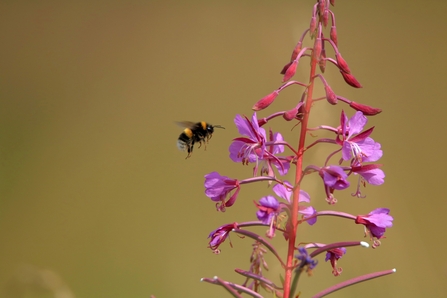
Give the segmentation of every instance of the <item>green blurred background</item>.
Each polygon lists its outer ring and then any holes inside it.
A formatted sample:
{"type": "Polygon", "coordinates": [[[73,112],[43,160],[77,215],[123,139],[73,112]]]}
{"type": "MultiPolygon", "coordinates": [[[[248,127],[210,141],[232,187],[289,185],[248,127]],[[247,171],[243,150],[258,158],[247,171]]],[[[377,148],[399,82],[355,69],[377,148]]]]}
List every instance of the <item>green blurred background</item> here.
{"type": "MultiPolygon", "coordinates": [[[[203,195],[203,176],[212,171],[241,179],[250,176],[251,168],[232,163],[228,157],[228,146],[237,133],[232,120],[237,113],[250,115],[253,103],[278,87],[282,78],[279,74],[301,33],[309,24],[313,1],[229,1],[1,1],[0,9],[0,297],[150,297],[228,297],[221,288],[199,282],[200,278],[215,276],[238,282],[243,279],[233,272],[233,267],[248,269],[251,241],[232,236],[233,248],[226,241],[220,255],[214,255],[207,247],[207,234],[221,224],[255,219],[252,201],[272,192],[263,185],[243,187],[235,206],[222,213],[215,212],[214,204],[203,195]],[[176,147],[176,139],[182,130],[173,123],[180,120],[207,121],[227,127],[216,132],[206,151],[201,148],[188,160],[176,147]]],[[[377,207],[389,207],[396,220],[378,250],[354,248],[338,263],[344,270],[343,275],[334,279],[329,265],[321,258],[312,278],[304,277],[301,282],[302,297],[308,297],[330,285],[361,274],[395,268],[398,273],[336,293],[331,297],[443,297],[447,294],[445,250],[446,198],[444,175],[446,139],[446,3],[439,1],[337,1],[335,9],[340,50],[364,89],[353,89],[346,85],[334,67],[329,64],[326,77],[336,93],[352,100],[382,108],[384,113],[370,119],[369,126],[376,125],[373,138],[383,144],[386,182],[382,187],[366,187],[367,199],[357,199],[340,192],[335,209],[362,215],[377,207]]],[[[362,227],[323,217],[314,227],[302,226],[300,240],[324,242],[363,239],[362,227]]],[[[315,105],[311,124],[337,125],[342,107],[352,116],[352,110],[341,104],[334,107],[322,102],[315,105]]],[[[261,116],[294,106],[302,88],[289,88],[261,116]]],[[[318,211],[327,208],[319,182],[310,177],[305,185],[318,211]]],[[[298,130],[290,131],[291,124],[275,120],[270,126],[276,131],[280,130],[295,145],[298,130]]],[[[329,150],[322,147],[309,152],[308,162],[319,161],[329,150]]],[[[272,277],[277,283],[279,268],[268,255],[272,277]]],[[[305,80],[309,63],[301,62],[297,78],[305,80]]],[[[274,242],[279,245],[284,242],[278,236],[274,242]]]]}

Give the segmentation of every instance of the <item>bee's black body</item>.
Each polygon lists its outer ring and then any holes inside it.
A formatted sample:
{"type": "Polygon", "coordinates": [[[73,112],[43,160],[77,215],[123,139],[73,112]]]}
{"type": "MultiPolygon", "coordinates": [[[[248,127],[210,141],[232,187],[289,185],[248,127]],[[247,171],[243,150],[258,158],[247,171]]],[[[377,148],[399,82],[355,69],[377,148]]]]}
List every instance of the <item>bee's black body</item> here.
{"type": "Polygon", "coordinates": [[[177,147],[181,150],[188,151],[187,159],[192,154],[193,148],[195,143],[199,143],[199,149],[202,144],[202,142],[205,143],[205,147],[206,149],[206,144],[212,136],[215,127],[220,128],[225,128],[217,124],[214,126],[203,121],[195,123],[186,121],[176,123],[185,128],[183,132],[180,135],[177,142],[177,147]]]}

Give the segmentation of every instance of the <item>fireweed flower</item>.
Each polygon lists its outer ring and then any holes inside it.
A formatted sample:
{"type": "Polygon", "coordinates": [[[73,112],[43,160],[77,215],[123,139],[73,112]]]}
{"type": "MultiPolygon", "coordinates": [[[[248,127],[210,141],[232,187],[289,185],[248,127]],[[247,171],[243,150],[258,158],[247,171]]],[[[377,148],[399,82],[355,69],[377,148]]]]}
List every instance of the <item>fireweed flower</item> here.
{"type": "MultiPolygon", "coordinates": [[[[267,237],[272,238],[275,236],[276,224],[276,220],[283,209],[290,208],[290,198],[292,193],[290,184],[286,181],[284,183],[286,186],[279,184],[276,185],[272,188],[276,195],[288,202],[282,204],[274,197],[269,195],[261,198],[258,203],[256,201],[255,204],[258,209],[256,215],[259,220],[264,224],[271,225],[267,233],[267,237]]],[[[311,219],[307,220],[308,224],[313,225],[316,221],[316,217],[312,217],[317,211],[311,206],[307,207],[301,206],[299,208],[299,213],[303,215],[304,219],[309,218],[311,219]]],[[[310,202],[310,197],[306,191],[300,190],[299,202],[310,202]]]]}
{"type": "Polygon", "coordinates": [[[265,142],[266,144],[266,134],[264,128],[259,127],[257,117],[255,112],[250,121],[247,117],[243,117],[237,114],[234,120],[240,134],[247,137],[235,138],[229,148],[230,154],[230,158],[235,162],[242,162],[243,164],[247,164],[250,162],[257,162],[259,158],[262,158],[266,149],[265,142]]]}
{"type": "Polygon", "coordinates": [[[384,183],[384,179],[385,175],[383,171],[378,168],[382,165],[376,164],[370,164],[366,165],[358,166],[353,166],[351,169],[353,173],[357,173],[358,174],[366,181],[370,184],[373,185],[380,185],[384,183]]]}
{"type": "MultiPolygon", "coordinates": [[[[277,157],[277,154],[284,152],[284,145],[268,145],[266,149],[267,149],[262,159],[261,170],[261,175],[265,174],[269,176],[274,176],[272,165],[275,166],[278,171],[278,173],[282,176],[286,174],[290,168],[290,159],[287,158],[277,157]]],[[[269,142],[280,142],[285,141],[280,133],[272,133],[270,130],[269,137],[269,142]]],[[[253,174],[256,175],[256,166],[253,174]]]]}
{"type": "Polygon", "coordinates": [[[306,268],[306,271],[310,276],[312,272],[312,269],[314,269],[318,263],[318,261],[317,260],[313,260],[309,255],[305,247],[300,247],[298,248],[299,254],[295,256],[300,262],[301,260],[300,266],[299,264],[298,270],[300,270],[304,268],[306,268]]]}
{"type": "Polygon", "coordinates": [[[274,218],[279,214],[280,208],[280,204],[276,198],[272,196],[265,196],[260,199],[258,204],[255,201],[255,204],[259,210],[258,210],[256,214],[258,219],[264,223],[265,224],[270,224],[272,223],[274,218]]]}
{"type": "Polygon", "coordinates": [[[337,268],[337,260],[341,258],[345,253],[346,255],[346,248],[342,247],[333,249],[327,251],[325,259],[326,263],[329,259],[330,260],[332,268],[333,268],[332,272],[334,276],[337,276],[341,274],[342,272],[342,268],[340,267],[337,268]]]}
{"type": "Polygon", "coordinates": [[[225,211],[225,208],[233,205],[236,199],[240,189],[239,181],[236,179],[232,179],[226,176],[222,176],[216,172],[211,172],[205,176],[205,195],[213,201],[217,202],[216,207],[218,211],[225,211]],[[230,197],[226,202],[225,200],[232,190],[236,190],[230,197]]]}
{"type": "MultiPolygon", "coordinates": [[[[284,185],[278,184],[273,187],[273,191],[274,191],[276,195],[285,200],[289,204],[291,203],[292,187],[288,181],[284,181],[284,185]]],[[[304,219],[311,217],[317,212],[312,206],[307,207],[303,206],[299,206],[298,212],[304,216],[304,219]]],[[[299,202],[303,202],[310,203],[310,196],[305,190],[300,190],[299,198],[299,202]]],[[[314,217],[307,220],[308,225],[313,225],[318,218],[314,217]]]]}
{"type": "Polygon", "coordinates": [[[360,190],[361,185],[365,185],[365,181],[372,185],[380,185],[384,183],[384,179],[385,175],[383,171],[378,168],[382,165],[376,164],[368,164],[366,165],[358,166],[354,166],[350,169],[354,173],[360,175],[357,186],[356,192],[352,194],[354,196],[363,197],[360,190]]]}
{"type": "MultiPolygon", "coordinates": [[[[390,210],[386,208],[377,208],[369,213],[368,215],[357,215],[355,222],[358,224],[363,224],[365,227],[365,233],[370,233],[371,237],[375,237],[377,239],[382,239],[387,227],[388,228],[392,226],[393,217],[389,215],[390,210]]],[[[380,245],[380,242],[377,242],[375,246],[380,245]]]]}
{"type": "MultiPolygon", "coordinates": [[[[218,246],[219,248],[220,244],[224,242],[229,235],[229,234],[233,229],[237,228],[237,223],[232,223],[234,224],[230,224],[224,225],[211,232],[207,238],[211,238],[208,247],[212,249],[215,253],[219,253],[218,246]]],[[[230,245],[231,247],[231,243],[230,241],[230,245]]]]}
{"type": "Polygon", "coordinates": [[[380,143],[376,142],[368,136],[373,132],[374,127],[362,132],[363,128],[367,124],[367,119],[362,112],[358,111],[348,120],[348,119],[343,110],[342,112],[341,117],[341,133],[337,137],[336,142],[342,146],[342,159],[346,161],[353,158],[353,164],[356,165],[362,164],[362,162],[373,162],[379,160],[383,154],[380,143]]]}
{"type": "MultiPolygon", "coordinates": [[[[254,175],[256,175],[258,168],[258,164],[260,161],[264,161],[261,170],[261,174],[268,173],[266,174],[273,175],[272,165],[276,167],[281,175],[285,175],[290,167],[290,159],[276,157],[277,154],[284,152],[284,145],[280,144],[276,145],[272,144],[266,145],[267,139],[265,129],[259,126],[259,123],[255,112],[250,121],[247,117],[243,117],[239,115],[236,116],[234,121],[241,135],[246,136],[244,137],[235,138],[229,147],[230,157],[234,162],[242,162],[243,164],[256,163],[254,170],[254,175]]],[[[269,137],[269,143],[284,141],[281,133],[274,133],[270,132],[269,137]]]]}
{"type": "Polygon", "coordinates": [[[347,181],[348,176],[340,166],[327,166],[320,169],[319,173],[322,178],[325,185],[327,187],[338,190],[342,190],[348,188],[350,185],[349,181],[347,181]]]}
{"type": "Polygon", "coordinates": [[[280,204],[276,198],[272,196],[265,196],[260,199],[258,203],[254,202],[258,210],[256,214],[257,217],[262,223],[270,226],[266,234],[267,238],[273,238],[275,235],[275,231],[276,219],[279,214],[281,210],[280,208],[280,204]]]}

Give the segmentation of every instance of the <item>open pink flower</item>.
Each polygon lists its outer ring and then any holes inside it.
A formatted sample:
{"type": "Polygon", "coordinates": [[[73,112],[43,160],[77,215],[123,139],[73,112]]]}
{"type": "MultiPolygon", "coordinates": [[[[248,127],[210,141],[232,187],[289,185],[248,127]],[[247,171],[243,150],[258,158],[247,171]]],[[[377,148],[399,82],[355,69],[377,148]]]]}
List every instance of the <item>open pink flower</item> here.
{"type": "Polygon", "coordinates": [[[205,194],[212,200],[216,202],[221,202],[216,204],[216,208],[220,211],[225,211],[225,208],[233,205],[236,199],[240,189],[239,181],[236,179],[232,179],[226,176],[222,176],[216,172],[211,172],[205,176],[205,194]],[[225,201],[227,197],[233,189],[235,191],[230,197],[227,201],[225,201]]]}

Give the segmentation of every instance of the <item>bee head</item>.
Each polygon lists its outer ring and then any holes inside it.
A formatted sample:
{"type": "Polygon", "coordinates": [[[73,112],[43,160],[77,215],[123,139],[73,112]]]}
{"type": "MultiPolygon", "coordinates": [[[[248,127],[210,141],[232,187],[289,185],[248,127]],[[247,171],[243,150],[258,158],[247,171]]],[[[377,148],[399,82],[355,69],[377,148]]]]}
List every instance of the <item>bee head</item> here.
{"type": "Polygon", "coordinates": [[[214,128],[220,128],[225,129],[225,128],[219,125],[209,125],[207,126],[207,130],[209,133],[213,133],[214,132],[214,128]]]}

